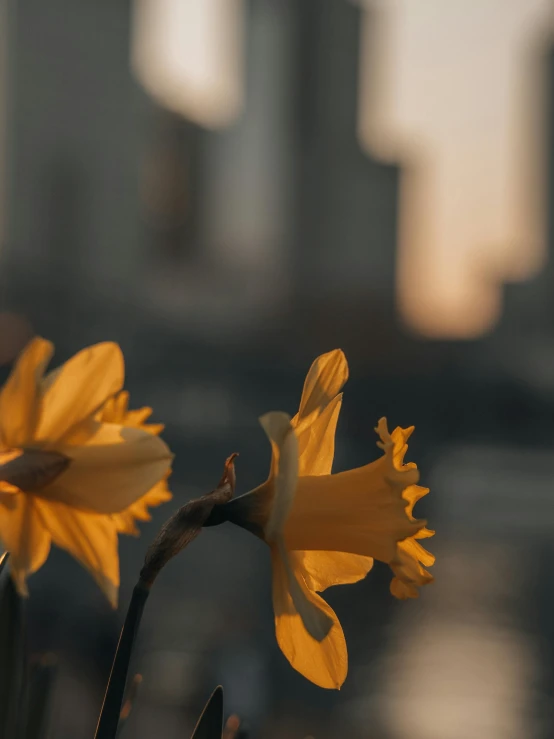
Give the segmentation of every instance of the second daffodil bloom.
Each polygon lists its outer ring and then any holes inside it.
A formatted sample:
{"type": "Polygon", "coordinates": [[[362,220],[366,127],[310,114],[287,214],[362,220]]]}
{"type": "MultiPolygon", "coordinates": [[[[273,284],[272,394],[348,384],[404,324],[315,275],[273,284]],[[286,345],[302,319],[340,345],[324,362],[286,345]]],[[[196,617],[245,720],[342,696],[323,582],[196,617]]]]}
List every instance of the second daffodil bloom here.
{"type": "Polygon", "coordinates": [[[24,349],[0,394],[0,543],[9,551],[12,575],[20,593],[26,594],[26,577],[45,563],[52,542],[65,549],[89,570],[112,604],[116,605],[119,580],[117,534],[123,525],[116,517],[139,502],[167,476],[172,456],[166,445],[156,434],[125,418],[102,418],[106,404],[124,385],[124,363],[120,348],[115,343],[101,343],[80,351],[62,366],[46,375],[45,370],[53,352],[53,344],[41,338],[35,338],[24,349]]]}
{"type": "Polygon", "coordinates": [[[433,564],[433,557],[415,540],[432,535],[423,522],[412,517],[413,504],[429,491],[417,485],[419,474],[415,464],[403,462],[411,429],[397,428],[389,435],[385,418],[380,420],[377,429],[382,456],[367,466],[331,475],[335,431],[342,400],[340,391],[348,376],[348,366],[342,350],[335,350],[316,359],[306,378],[298,414],[291,419],[286,413],[272,412],[259,419],[273,447],[271,469],[267,481],[254,490],[227,503],[217,515],[247,528],[267,542],[271,551],[276,636],[279,646],[293,667],[314,683],[325,688],[340,688],[347,674],[347,651],[344,635],[336,614],[318,593],[332,585],[355,582],[365,577],[376,559],[389,564],[394,573],[390,591],[399,598],[417,597],[417,588],[433,579],[422,566],[433,564]]]}

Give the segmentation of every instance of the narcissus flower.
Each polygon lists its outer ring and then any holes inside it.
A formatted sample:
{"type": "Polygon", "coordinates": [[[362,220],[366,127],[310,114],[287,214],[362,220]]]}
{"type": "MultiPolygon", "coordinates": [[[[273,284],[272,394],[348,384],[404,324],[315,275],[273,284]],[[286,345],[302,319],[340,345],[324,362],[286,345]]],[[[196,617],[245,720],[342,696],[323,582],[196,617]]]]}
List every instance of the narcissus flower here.
{"type": "Polygon", "coordinates": [[[9,552],[12,575],[21,594],[26,594],[26,577],[45,563],[52,542],[68,551],[89,570],[112,604],[116,605],[119,580],[117,541],[118,524],[113,515],[129,509],[167,476],[172,456],[164,442],[153,432],[119,422],[106,422],[97,415],[109,398],[121,390],[124,379],[124,361],[119,347],[113,343],[96,344],[78,353],[62,366],[43,376],[53,352],[53,344],[36,337],[24,349],[0,394],[0,541],[9,552]]]}
{"type": "Polygon", "coordinates": [[[291,419],[286,413],[272,412],[259,419],[273,447],[271,469],[267,481],[252,491],[229,502],[217,511],[218,520],[230,520],[258,535],[270,545],[273,576],[273,599],[277,642],[292,666],[315,684],[327,688],[340,688],[347,674],[347,651],[344,635],[336,614],[318,593],[332,585],[355,582],[365,577],[376,559],[389,564],[395,575],[391,588],[393,594],[401,598],[417,596],[417,587],[433,579],[419,564],[432,565],[432,556],[415,540],[433,534],[425,528],[425,521],[414,519],[412,512],[415,501],[428,491],[416,485],[419,475],[416,465],[403,463],[407,439],[413,429],[396,429],[389,435],[385,419],[380,420],[377,429],[383,456],[363,467],[331,475],[334,452],[334,436],[342,399],[339,391],[349,375],[343,351],[335,350],[316,359],[306,378],[298,414],[291,419]]]}

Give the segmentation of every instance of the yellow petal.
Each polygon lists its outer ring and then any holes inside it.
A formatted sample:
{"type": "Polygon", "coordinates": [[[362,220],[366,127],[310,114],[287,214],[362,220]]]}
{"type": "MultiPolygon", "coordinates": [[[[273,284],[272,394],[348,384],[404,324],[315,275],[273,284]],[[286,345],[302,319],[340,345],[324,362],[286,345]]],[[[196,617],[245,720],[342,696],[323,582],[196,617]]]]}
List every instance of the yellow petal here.
{"type": "Polygon", "coordinates": [[[413,509],[416,502],[429,493],[429,489],[418,485],[411,485],[404,490],[403,495],[404,499],[408,501],[407,512],[409,516],[413,517],[413,509]]]}
{"type": "Polygon", "coordinates": [[[404,457],[408,448],[407,442],[416,427],[412,426],[405,429],[397,426],[389,436],[386,427],[386,423],[384,419],[380,419],[378,427],[379,432],[389,438],[393,444],[393,457],[395,465],[398,467],[402,466],[404,462],[404,457]]]}
{"type": "Polygon", "coordinates": [[[280,648],[292,667],[318,686],[331,689],[339,689],[346,677],[348,666],[347,650],[344,635],[336,614],[322,598],[309,590],[304,580],[301,562],[293,552],[289,553],[290,561],[298,586],[311,606],[324,614],[331,623],[331,628],[322,640],[315,639],[307,630],[290,591],[290,577],[285,563],[276,547],[271,548],[273,578],[273,602],[275,617],[276,638],[280,648]]]}
{"type": "Polygon", "coordinates": [[[432,582],[435,578],[421,565],[432,566],[435,561],[435,557],[416,541],[416,537],[411,537],[399,543],[399,551],[394,562],[390,563],[394,576],[390,586],[391,593],[399,599],[414,598],[419,597],[419,588],[432,582]]]}
{"type": "Polygon", "coordinates": [[[104,423],[97,420],[97,415],[91,416],[77,424],[64,436],[63,440],[51,445],[56,450],[69,447],[90,446],[97,446],[114,444],[118,444],[122,442],[122,434],[123,425],[116,423],[104,423]]]}
{"type": "Polygon", "coordinates": [[[152,488],[149,492],[126,509],[116,514],[112,514],[118,532],[130,535],[138,535],[139,531],[135,524],[135,520],[146,521],[151,520],[151,515],[148,509],[159,505],[170,500],[172,495],[168,488],[166,478],[152,488]]]}
{"type": "Polygon", "coordinates": [[[97,415],[97,419],[103,422],[120,424],[126,426],[141,428],[157,435],[162,432],[164,428],[164,424],[149,424],[145,423],[152,413],[152,408],[146,407],[128,411],[129,392],[123,391],[117,395],[109,399],[97,415]]]}
{"type": "MultiPolygon", "coordinates": [[[[299,450],[299,476],[330,474],[333,462],[335,445],[335,433],[342,402],[342,393],[331,400],[319,416],[302,430],[296,430],[299,450]]],[[[291,422],[294,427],[297,416],[291,422]]]]}
{"type": "Polygon", "coordinates": [[[17,493],[10,496],[10,506],[0,505],[0,539],[4,548],[10,552],[10,566],[13,578],[19,593],[24,596],[28,594],[26,582],[27,576],[39,569],[46,560],[50,549],[50,537],[42,522],[37,510],[36,501],[33,496],[23,493],[17,493]]]}
{"type": "Polygon", "coordinates": [[[390,583],[390,591],[393,596],[400,600],[414,599],[419,597],[419,588],[414,584],[409,582],[405,582],[395,576],[390,583]]]}
{"type": "Polygon", "coordinates": [[[385,453],[381,458],[363,467],[332,475],[300,477],[293,505],[285,526],[286,547],[291,550],[321,550],[353,553],[375,558],[388,564],[396,559],[398,551],[398,542],[416,534],[424,525],[425,521],[414,521],[406,512],[408,503],[403,496],[403,492],[408,486],[417,484],[419,476],[416,466],[412,464],[399,464],[395,458],[395,447],[384,425],[380,423],[381,445],[385,453]]]}
{"type": "Polygon", "coordinates": [[[118,434],[112,441],[120,443],[90,443],[85,446],[57,445],[56,450],[71,459],[69,467],[50,485],[40,491],[40,497],[49,500],[56,500],[71,506],[101,513],[118,513],[132,504],[145,494],[165,476],[169,469],[172,456],[166,444],[158,437],[141,430],[121,427],[114,424],[99,424],[99,430],[95,438],[104,440],[118,434]]]}
{"type": "Polygon", "coordinates": [[[354,583],[364,579],[373,566],[373,558],[349,553],[325,551],[294,552],[301,560],[306,584],[312,591],[323,592],[326,588],[336,585],[354,583]]]}
{"type": "Polygon", "coordinates": [[[43,386],[43,404],[42,415],[36,433],[36,440],[49,443],[60,441],[78,424],[94,413],[106,402],[107,398],[120,390],[124,380],[124,363],[121,351],[118,344],[107,342],[92,346],[79,352],[59,368],[45,378],[43,386]]]}
{"type": "Polygon", "coordinates": [[[128,411],[124,418],[122,423],[126,426],[136,427],[150,432],[150,433],[158,435],[164,430],[164,424],[147,423],[145,422],[152,414],[152,408],[148,407],[144,407],[139,409],[128,411]]]}
{"type": "Polygon", "coordinates": [[[337,395],[348,378],[348,365],[344,354],[340,348],[319,356],[313,363],[305,380],[298,415],[299,422],[303,422],[313,414],[323,411],[331,401],[337,395]]]}
{"type": "Polygon", "coordinates": [[[7,448],[17,448],[27,445],[32,439],[40,416],[40,394],[39,389],[43,374],[53,352],[53,344],[37,336],[27,345],[18,359],[8,379],[0,393],[0,446],[7,448]]]}
{"type": "Polygon", "coordinates": [[[286,574],[288,590],[295,609],[299,614],[306,630],[312,638],[319,642],[323,641],[332,627],[332,621],[320,607],[307,588],[300,568],[302,564],[301,558],[287,552],[281,537],[272,546],[278,553],[286,574]],[[291,562],[293,560],[299,572],[294,571],[291,562]]]}
{"type": "Polygon", "coordinates": [[[113,421],[117,423],[122,423],[128,411],[129,395],[128,391],[121,391],[118,395],[114,397],[115,414],[118,417],[113,421]]]}
{"type": "MultiPolygon", "coordinates": [[[[391,593],[396,597],[401,599],[412,598],[417,598],[419,594],[418,588],[433,581],[433,577],[424,567],[432,566],[436,558],[416,540],[432,537],[434,532],[424,527],[414,535],[399,543],[399,550],[394,562],[391,562],[391,568],[395,574],[390,586],[391,593]]],[[[429,489],[416,485],[412,485],[404,490],[403,497],[408,501],[407,512],[411,520],[415,520],[413,516],[413,509],[416,502],[429,493],[429,489]]],[[[397,434],[395,442],[399,445],[403,443],[402,434],[397,434]]]]}
{"type": "Polygon", "coordinates": [[[264,529],[266,541],[273,541],[281,532],[293,502],[298,478],[298,444],[296,436],[290,422],[290,418],[286,413],[272,412],[261,417],[260,422],[270,440],[272,448],[272,461],[270,478],[272,482],[273,498],[269,518],[264,529]]]}
{"type": "Polygon", "coordinates": [[[58,502],[37,499],[36,505],[40,516],[54,543],[67,551],[88,570],[104,593],[113,607],[117,606],[119,575],[118,545],[116,527],[110,516],[87,513],[58,502]]]}

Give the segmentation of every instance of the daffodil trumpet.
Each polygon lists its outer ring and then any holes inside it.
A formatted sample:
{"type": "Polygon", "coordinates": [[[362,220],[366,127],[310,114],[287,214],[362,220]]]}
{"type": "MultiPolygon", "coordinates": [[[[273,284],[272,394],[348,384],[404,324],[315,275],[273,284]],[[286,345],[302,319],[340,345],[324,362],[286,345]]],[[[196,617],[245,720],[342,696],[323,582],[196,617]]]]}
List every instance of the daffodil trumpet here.
{"type": "Polygon", "coordinates": [[[347,652],[345,638],[336,614],[318,593],[333,585],[355,582],[365,577],[376,559],[389,564],[393,572],[391,594],[401,599],[417,597],[419,587],[432,581],[432,575],[424,568],[434,563],[434,558],[417,540],[433,535],[424,522],[413,517],[414,502],[430,491],[418,485],[419,473],[414,463],[404,463],[408,439],[414,428],[396,428],[391,434],[383,417],[376,426],[382,456],[363,467],[332,474],[335,431],[342,401],[341,389],[348,376],[348,367],[343,351],[335,350],[316,358],[306,378],[298,412],[293,418],[282,412],[273,412],[261,417],[260,422],[270,441],[272,454],[268,479],[251,491],[215,508],[205,525],[216,525],[228,520],[248,530],[270,545],[276,637],[281,650],[294,668],[314,683],[326,688],[340,688],[347,674],[347,652]]]}

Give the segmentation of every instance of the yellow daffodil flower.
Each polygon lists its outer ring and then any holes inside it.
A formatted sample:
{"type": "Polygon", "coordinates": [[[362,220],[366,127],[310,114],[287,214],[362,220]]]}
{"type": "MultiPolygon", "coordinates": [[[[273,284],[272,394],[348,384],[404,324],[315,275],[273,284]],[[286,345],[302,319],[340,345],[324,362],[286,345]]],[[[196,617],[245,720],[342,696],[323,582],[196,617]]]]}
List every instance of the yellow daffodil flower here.
{"type": "Polygon", "coordinates": [[[419,564],[432,565],[432,556],[415,540],[433,534],[412,515],[413,505],[427,490],[416,485],[419,475],[416,465],[403,463],[407,439],[413,429],[397,429],[390,435],[384,418],[380,420],[377,429],[383,456],[367,466],[331,475],[334,452],[334,436],[342,399],[340,391],[348,376],[348,366],[342,350],[335,350],[316,359],[306,378],[298,414],[292,420],[286,413],[272,412],[259,419],[272,445],[271,469],[267,481],[254,490],[227,503],[216,515],[251,530],[270,545],[273,576],[273,600],[277,641],[284,654],[295,669],[317,685],[327,688],[340,688],[347,674],[347,651],[344,635],[336,614],[317,593],[332,585],[355,582],[363,578],[372,567],[374,558],[389,564],[395,573],[390,591],[399,598],[412,597],[417,594],[417,587],[433,579],[419,564]]]}
{"type": "MultiPolygon", "coordinates": [[[[151,407],[145,407],[135,410],[128,410],[129,392],[124,391],[109,399],[97,416],[98,420],[105,423],[116,423],[126,427],[138,428],[158,436],[165,429],[163,424],[145,423],[152,413],[151,407]]],[[[118,532],[135,536],[140,533],[136,525],[135,520],[150,521],[151,517],[148,508],[158,506],[172,498],[167,484],[168,473],[149,492],[127,508],[119,513],[111,514],[118,532]]]]}
{"type": "Polygon", "coordinates": [[[99,420],[96,415],[109,398],[121,390],[124,379],[123,355],[116,343],[101,343],[82,350],[63,365],[45,376],[44,372],[53,352],[53,344],[41,338],[35,338],[24,349],[0,394],[0,541],[9,552],[12,575],[20,593],[27,594],[26,577],[45,563],[52,542],[65,549],[88,569],[114,606],[117,601],[119,573],[116,514],[127,509],[153,489],[167,475],[172,456],[164,442],[156,435],[141,428],[99,420]]]}

